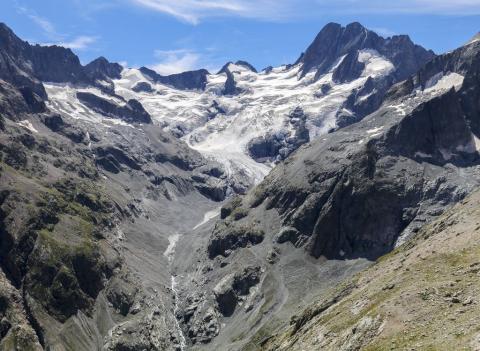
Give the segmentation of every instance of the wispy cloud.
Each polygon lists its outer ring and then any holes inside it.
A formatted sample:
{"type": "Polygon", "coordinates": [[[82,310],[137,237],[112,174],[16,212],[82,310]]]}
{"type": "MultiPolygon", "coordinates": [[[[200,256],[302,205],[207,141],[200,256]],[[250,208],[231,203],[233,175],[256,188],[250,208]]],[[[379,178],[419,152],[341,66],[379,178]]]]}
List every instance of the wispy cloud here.
{"type": "Polygon", "coordinates": [[[225,63],[223,58],[215,56],[216,48],[210,47],[200,51],[187,48],[168,50],[155,50],[154,53],[155,63],[148,66],[150,68],[163,75],[168,75],[203,68],[215,73],[225,63]]]}
{"type": "Polygon", "coordinates": [[[144,7],[173,16],[185,22],[197,25],[202,18],[233,15],[237,16],[255,18],[268,18],[272,19],[287,15],[286,9],[296,1],[292,0],[283,1],[263,0],[179,0],[175,1],[169,0],[128,0],[133,4],[144,7]]]}
{"type": "Polygon", "coordinates": [[[43,35],[48,39],[47,43],[43,42],[42,45],[57,45],[72,49],[81,50],[87,49],[98,40],[98,36],[91,36],[81,35],[74,37],[70,35],[62,34],[57,31],[53,23],[46,18],[41,16],[34,10],[28,7],[20,5],[16,3],[17,12],[29,18],[42,29],[43,35]]]}
{"type": "Polygon", "coordinates": [[[39,15],[33,10],[24,6],[17,6],[17,11],[22,14],[28,17],[42,29],[44,33],[49,39],[54,40],[58,39],[59,35],[56,31],[54,25],[47,19],[39,15]]]}
{"type": "Polygon", "coordinates": [[[69,41],[68,41],[56,43],[56,45],[61,46],[72,49],[80,50],[84,50],[88,48],[94,43],[97,41],[98,37],[94,36],[79,36],[69,41]]]}
{"type": "Polygon", "coordinates": [[[150,66],[154,70],[163,75],[167,75],[191,70],[195,69],[199,67],[201,55],[199,53],[186,49],[181,49],[177,50],[156,50],[154,55],[158,62],[150,66]]]}
{"type": "Polygon", "coordinates": [[[196,24],[207,17],[228,16],[234,16],[276,21],[284,19],[301,18],[327,13],[332,14],[346,14],[382,13],[429,14],[456,15],[480,15],[480,0],[402,0],[398,1],[372,0],[279,0],[199,0],[128,0],[130,3],[173,16],[185,22],[196,24]]]}

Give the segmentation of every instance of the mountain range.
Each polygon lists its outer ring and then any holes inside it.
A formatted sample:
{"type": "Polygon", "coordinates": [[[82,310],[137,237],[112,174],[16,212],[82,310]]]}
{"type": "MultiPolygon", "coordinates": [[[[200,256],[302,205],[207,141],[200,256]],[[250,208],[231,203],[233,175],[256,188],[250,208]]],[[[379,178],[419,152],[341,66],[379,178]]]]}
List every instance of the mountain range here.
{"type": "Polygon", "coordinates": [[[147,67],[127,68],[101,57],[84,66],[69,48],[33,45],[18,38],[4,23],[0,29],[0,350],[313,350],[456,349],[459,345],[474,350],[479,347],[477,293],[478,189],[480,182],[480,42],[476,37],[455,51],[438,55],[415,44],[405,35],[384,38],[355,22],[346,26],[328,23],[294,63],[258,70],[246,61],[227,62],[217,73],[200,70],[164,76],[147,67]]]}

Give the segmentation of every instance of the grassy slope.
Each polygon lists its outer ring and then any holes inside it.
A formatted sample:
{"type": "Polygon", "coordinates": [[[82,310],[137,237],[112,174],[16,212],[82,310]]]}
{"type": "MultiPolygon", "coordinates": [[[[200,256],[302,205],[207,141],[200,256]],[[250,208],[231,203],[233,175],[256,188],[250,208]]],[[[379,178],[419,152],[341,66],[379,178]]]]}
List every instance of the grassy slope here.
{"type": "Polygon", "coordinates": [[[278,334],[267,340],[254,342],[257,348],[268,350],[414,350],[479,350],[480,344],[480,192],[477,192],[432,223],[424,227],[416,238],[378,260],[376,264],[355,276],[351,281],[333,289],[329,295],[305,311],[298,317],[294,317],[288,330],[278,334]]]}

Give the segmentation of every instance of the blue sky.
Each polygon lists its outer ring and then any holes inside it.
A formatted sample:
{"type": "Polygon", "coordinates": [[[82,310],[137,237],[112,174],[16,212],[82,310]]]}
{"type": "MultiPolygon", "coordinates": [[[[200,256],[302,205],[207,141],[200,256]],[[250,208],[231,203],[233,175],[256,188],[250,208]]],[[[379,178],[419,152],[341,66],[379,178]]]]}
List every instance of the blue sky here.
{"type": "Polygon", "coordinates": [[[385,36],[396,34],[409,34],[414,41],[439,53],[453,49],[461,45],[480,30],[480,0],[276,0],[53,0],[2,0],[0,20],[10,26],[20,37],[33,43],[58,44],[69,47],[80,56],[82,63],[86,63],[99,56],[134,67],[143,65],[152,67],[164,74],[205,67],[213,72],[226,62],[241,59],[248,61],[258,68],[294,62],[325,24],[332,21],[344,24],[357,21],[385,36]]]}

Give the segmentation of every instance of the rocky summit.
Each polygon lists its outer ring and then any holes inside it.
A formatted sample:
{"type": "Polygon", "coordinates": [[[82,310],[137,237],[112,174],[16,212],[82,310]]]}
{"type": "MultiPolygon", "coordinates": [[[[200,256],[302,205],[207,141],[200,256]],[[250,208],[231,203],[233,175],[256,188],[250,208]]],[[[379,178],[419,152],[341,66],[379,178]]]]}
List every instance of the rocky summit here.
{"type": "Polygon", "coordinates": [[[346,26],[328,23],[294,63],[258,70],[244,59],[227,63],[216,73],[203,69],[164,76],[149,67],[128,68],[101,57],[83,66],[72,50],[58,46],[33,45],[19,38],[6,24],[0,24],[0,350],[138,351],[143,350],[430,350],[479,349],[478,310],[478,259],[480,163],[480,42],[477,35],[464,46],[440,56],[416,44],[405,34],[385,38],[355,22],[346,26]]]}

